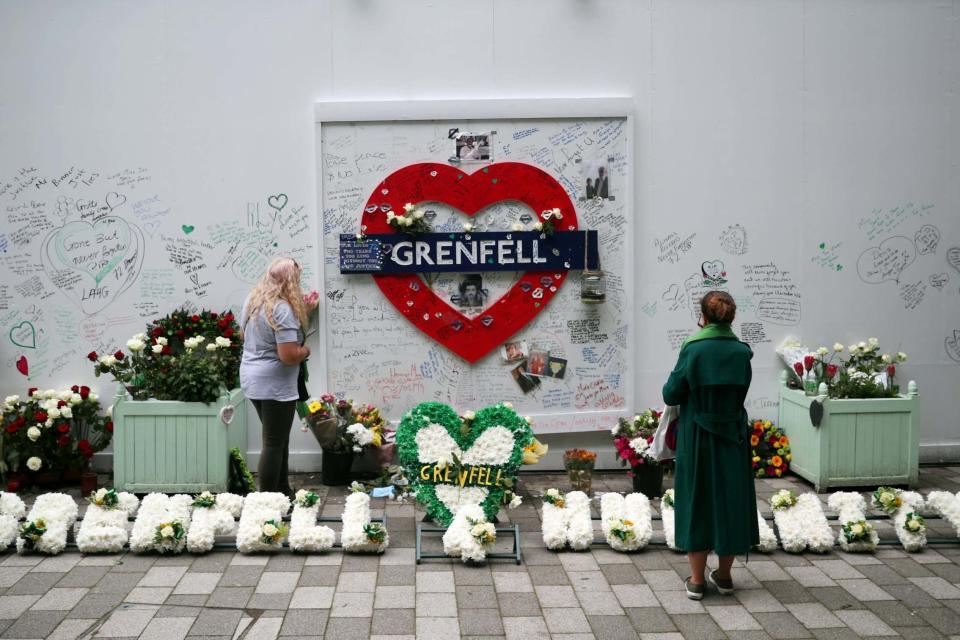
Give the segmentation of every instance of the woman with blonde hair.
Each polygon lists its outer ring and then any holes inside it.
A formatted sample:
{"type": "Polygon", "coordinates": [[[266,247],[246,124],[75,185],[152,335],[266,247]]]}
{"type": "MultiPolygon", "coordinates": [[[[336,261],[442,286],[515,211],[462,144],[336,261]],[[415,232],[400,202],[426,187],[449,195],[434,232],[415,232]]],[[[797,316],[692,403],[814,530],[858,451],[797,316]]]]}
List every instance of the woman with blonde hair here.
{"type": "Polygon", "coordinates": [[[241,387],[256,409],[262,425],[262,448],[258,468],[259,491],[292,493],[288,478],[289,436],[299,395],[298,386],[299,365],[310,356],[310,349],[301,345],[308,323],[308,312],[300,286],[301,268],[292,258],[277,258],[272,262],[245,301],[241,318],[241,327],[244,333],[244,346],[240,369],[241,387]]]}

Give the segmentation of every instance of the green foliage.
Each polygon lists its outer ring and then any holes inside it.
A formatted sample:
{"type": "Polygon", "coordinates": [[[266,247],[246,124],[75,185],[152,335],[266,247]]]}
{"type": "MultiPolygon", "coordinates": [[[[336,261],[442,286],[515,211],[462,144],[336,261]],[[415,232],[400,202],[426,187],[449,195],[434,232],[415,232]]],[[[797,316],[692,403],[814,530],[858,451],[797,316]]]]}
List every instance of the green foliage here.
{"type": "Polygon", "coordinates": [[[222,314],[211,311],[193,313],[180,309],[147,325],[145,332],[136,335],[126,344],[127,352],[119,350],[112,354],[100,355],[93,351],[87,356],[94,364],[94,376],[108,374],[125,386],[135,400],[153,399],[211,403],[217,400],[225,391],[239,386],[239,367],[242,351],[239,328],[231,312],[222,314]]]}

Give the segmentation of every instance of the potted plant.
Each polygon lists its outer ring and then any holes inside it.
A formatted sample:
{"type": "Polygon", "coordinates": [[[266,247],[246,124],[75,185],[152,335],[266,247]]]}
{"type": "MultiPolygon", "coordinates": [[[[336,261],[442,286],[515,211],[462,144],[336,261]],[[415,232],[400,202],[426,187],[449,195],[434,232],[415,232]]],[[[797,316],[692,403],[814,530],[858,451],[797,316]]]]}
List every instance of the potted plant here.
{"type": "Polygon", "coordinates": [[[368,447],[381,447],[385,422],[377,408],[370,405],[355,405],[349,400],[337,400],[334,396],[327,394],[318,399],[311,399],[306,404],[307,410],[303,418],[305,425],[304,430],[311,431],[323,450],[322,465],[322,481],[326,486],[340,486],[348,484],[354,456],[368,447]]]}
{"type": "Polygon", "coordinates": [[[566,450],[564,454],[564,466],[568,473],[569,478],[574,491],[581,491],[589,495],[592,489],[592,475],[597,455],[595,452],[576,448],[566,450]]]}
{"type": "Polygon", "coordinates": [[[206,310],[196,313],[180,309],[147,325],[146,330],[127,341],[126,349],[102,356],[93,351],[87,356],[94,364],[95,375],[109,375],[121,384],[113,411],[115,428],[114,449],[114,484],[118,489],[133,492],[178,492],[227,491],[231,468],[229,454],[231,448],[246,449],[246,401],[239,385],[239,364],[242,352],[239,330],[232,313],[219,313],[206,310]]]}
{"type": "Polygon", "coordinates": [[[641,492],[649,498],[662,496],[664,466],[652,456],[650,448],[659,422],[660,413],[651,408],[629,419],[621,418],[611,431],[614,438],[614,443],[621,466],[629,466],[628,476],[632,478],[634,492],[641,492]]]}
{"type": "Polygon", "coordinates": [[[797,352],[792,366],[798,375],[814,379],[817,386],[816,395],[811,396],[800,390],[790,388],[788,374],[784,373],[780,390],[779,425],[790,436],[791,470],[814,484],[817,491],[834,487],[880,485],[912,485],[918,481],[920,403],[916,384],[910,381],[907,394],[901,394],[896,379],[899,364],[907,361],[906,353],[884,354],[876,338],[845,347],[838,342],[832,350],[822,347],[812,353],[797,352]]]}
{"type": "Polygon", "coordinates": [[[0,474],[10,472],[16,489],[21,479],[43,487],[52,487],[61,483],[76,484],[86,478],[87,482],[81,489],[89,488],[89,475],[89,464],[93,455],[107,447],[111,440],[113,428],[111,418],[101,415],[98,396],[85,386],[75,385],[69,389],[53,390],[29,389],[25,399],[11,395],[4,400],[2,419],[3,431],[0,440],[0,474]]]}

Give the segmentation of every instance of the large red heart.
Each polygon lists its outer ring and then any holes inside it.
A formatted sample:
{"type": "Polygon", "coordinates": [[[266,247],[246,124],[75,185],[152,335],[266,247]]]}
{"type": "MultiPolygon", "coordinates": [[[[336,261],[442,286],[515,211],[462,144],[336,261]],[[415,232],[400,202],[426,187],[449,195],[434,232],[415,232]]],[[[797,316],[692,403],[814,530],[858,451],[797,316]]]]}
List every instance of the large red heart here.
{"type": "MultiPolygon", "coordinates": [[[[527,205],[540,217],[544,211],[559,208],[562,214],[562,225],[557,225],[558,230],[576,230],[578,226],[576,211],[564,188],[551,176],[537,167],[522,163],[508,162],[489,165],[469,174],[460,168],[437,163],[422,163],[405,166],[391,174],[378,185],[367,202],[362,219],[367,233],[393,233],[393,229],[386,220],[386,211],[403,212],[406,203],[443,202],[471,216],[496,202],[517,201],[527,205]]],[[[544,309],[566,279],[567,272],[527,271],[504,295],[475,318],[469,318],[437,296],[416,274],[373,276],[382,292],[399,311],[424,333],[471,363],[475,362],[511,337],[544,309]]]]}
{"type": "Polygon", "coordinates": [[[16,368],[22,375],[27,376],[29,375],[29,367],[27,359],[25,356],[21,355],[19,359],[16,362],[16,368]]]}

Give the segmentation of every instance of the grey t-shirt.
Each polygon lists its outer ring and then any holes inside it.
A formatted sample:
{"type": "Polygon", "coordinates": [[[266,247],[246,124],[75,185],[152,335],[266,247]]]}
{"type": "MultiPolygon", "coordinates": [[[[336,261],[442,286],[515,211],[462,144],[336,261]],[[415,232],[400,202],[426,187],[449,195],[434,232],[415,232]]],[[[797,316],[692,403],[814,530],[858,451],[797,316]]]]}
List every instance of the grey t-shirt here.
{"type": "Polygon", "coordinates": [[[277,328],[275,332],[269,325],[263,308],[247,321],[248,298],[244,304],[241,322],[244,332],[243,352],[240,367],[241,388],[249,399],[286,401],[299,399],[297,382],[299,365],[286,365],[279,359],[277,343],[299,342],[300,325],[289,304],[281,300],[277,301],[273,311],[273,318],[277,328]]]}

